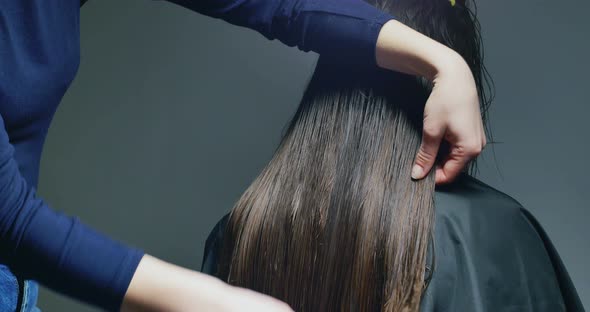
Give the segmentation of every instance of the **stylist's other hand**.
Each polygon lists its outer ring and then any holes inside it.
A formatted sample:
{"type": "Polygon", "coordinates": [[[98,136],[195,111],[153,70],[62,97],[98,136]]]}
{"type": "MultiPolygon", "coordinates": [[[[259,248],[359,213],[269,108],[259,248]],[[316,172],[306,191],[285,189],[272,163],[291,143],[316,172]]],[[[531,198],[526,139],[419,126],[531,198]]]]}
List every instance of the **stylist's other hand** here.
{"type": "Polygon", "coordinates": [[[425,105],[422,142],[415,160],[411,175],[415,179],[422,179],[433,168],[442,140],[449,142],[449,154],[444,156],[443,161],[436,170],[436,184],[442,184],[452,182],[470,160],[479,155],[486,144],[486,140],[475,81],[470,69],[461,56],[451,49],[392,19],[383,26],[377,39],[376,56],[377,64],[381,67],[413,75],[422,76],[433,82],[433,89],[425,105]]]}
{"type": "Polygon", "coordinates": [[[218,279],[205,274],[193,271],[170,264],[145,254],[134,275],[124,298],[121,311],[128,312],[164,312],[188,312],[197,311],[220,312],[293,312],[288,305],[274,298],[245,289],[227,285],[218,279]]]}

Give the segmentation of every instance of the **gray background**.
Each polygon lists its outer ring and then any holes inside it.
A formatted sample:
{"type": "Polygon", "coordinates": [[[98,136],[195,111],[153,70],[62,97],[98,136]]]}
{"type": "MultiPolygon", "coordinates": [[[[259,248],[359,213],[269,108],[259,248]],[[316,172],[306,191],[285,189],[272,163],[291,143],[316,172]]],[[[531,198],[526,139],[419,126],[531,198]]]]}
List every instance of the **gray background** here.
{"type": "MultiPolygon", "coordinates": [[[[197,14],[165,2],[141,0],[102,0],[89,2],[81,11],[82,60],[79,73],[58,111],[48,137],[42,161],[40,192],[54,207],[79,217],[96,228],[168,261],[195,269],[200,265],[204,240],[212,226],[231,206],[271,156],[286,123],[293,113],[312,70],[316,57],[265,39],[257,33],[197,14]]],[[[486,47],[487,62],[497,86],[497,98],[491,112],[495,140],[504,142],[495,146],[497,170],[490,149],[483,155],[481,179],[516,198],[536,216],[545,227],[561,255],[586,306],[590,307],[590,263],[588,220],[590,204],[587,178],[590,174],[587,157],[590,147],[587,124],[590,107],[587,99],[590,46],[588,39],[590,2],[585,0],[480,1],[479,9],[486,47]]],[[[44,289],[39,304],[44,311],[95,311],[44,289]]]]}

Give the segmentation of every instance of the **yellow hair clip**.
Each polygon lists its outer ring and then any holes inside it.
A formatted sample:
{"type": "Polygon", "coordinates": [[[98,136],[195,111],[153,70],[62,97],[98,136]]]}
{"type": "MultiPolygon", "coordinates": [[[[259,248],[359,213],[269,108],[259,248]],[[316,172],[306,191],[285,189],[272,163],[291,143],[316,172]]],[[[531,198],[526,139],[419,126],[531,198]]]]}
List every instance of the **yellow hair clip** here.
{"type": "Polygon", "coordinates": [[[455,6],[456,2],[456,0],[450,0],[451,5],[454,6],[455,6]]]}

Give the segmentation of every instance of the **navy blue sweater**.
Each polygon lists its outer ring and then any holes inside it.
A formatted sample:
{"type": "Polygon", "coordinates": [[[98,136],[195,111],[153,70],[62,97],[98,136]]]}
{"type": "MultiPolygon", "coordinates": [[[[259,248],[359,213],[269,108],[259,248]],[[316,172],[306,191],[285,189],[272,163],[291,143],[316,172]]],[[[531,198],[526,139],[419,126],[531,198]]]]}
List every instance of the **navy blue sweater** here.
{"type": "MultiPolygon", "coordinates": [[[[24,278],[37,280],[55,290],[109,310],[118,310],[130,281],[143,254],[140,250],[126,246],[91,229],[75,218],[58,213],[35,194],[42,148],[52,118],[57,106],[76,73],[79,62],[79,16],[80,0],[2,0],[0,4],[0,261],[24,278]]],[[[380,27],[392,17],[372,7],[361,0],[169,0],[194,11],[254,29],[269,39],[276,39],[305,51],[311,50],[329,57],[368,64],[375,63],[375,44],[380,27]]]]}

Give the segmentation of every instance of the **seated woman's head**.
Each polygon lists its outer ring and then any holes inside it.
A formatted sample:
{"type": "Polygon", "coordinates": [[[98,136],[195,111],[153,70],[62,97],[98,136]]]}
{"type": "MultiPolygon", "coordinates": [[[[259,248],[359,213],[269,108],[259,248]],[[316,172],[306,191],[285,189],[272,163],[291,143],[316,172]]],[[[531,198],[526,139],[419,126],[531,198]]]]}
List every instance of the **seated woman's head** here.
{"type": "MultiPolygon", "coordinates": [[[[428,83],[414,77],[370,67],[334,63],[321,57],[300,105],[272,159],[243,195],[232,210],[218,274],[232,284],[253,289],[284,300],[298,311],[416,311],[427,280],[425,271],[433,221],[434,176],[432,172],[423,180],[412,182],[410,172],[414,157],[420,144],[423,108],[430,91],[428,83]]],[[[404,23],[459,52],[471,67],[483,99],[484,70],[482,62],[478,24],[472,11],[462,0],[453,5],[447,0],[387,0],[371,3],[391,13],[404,23]]]]}

